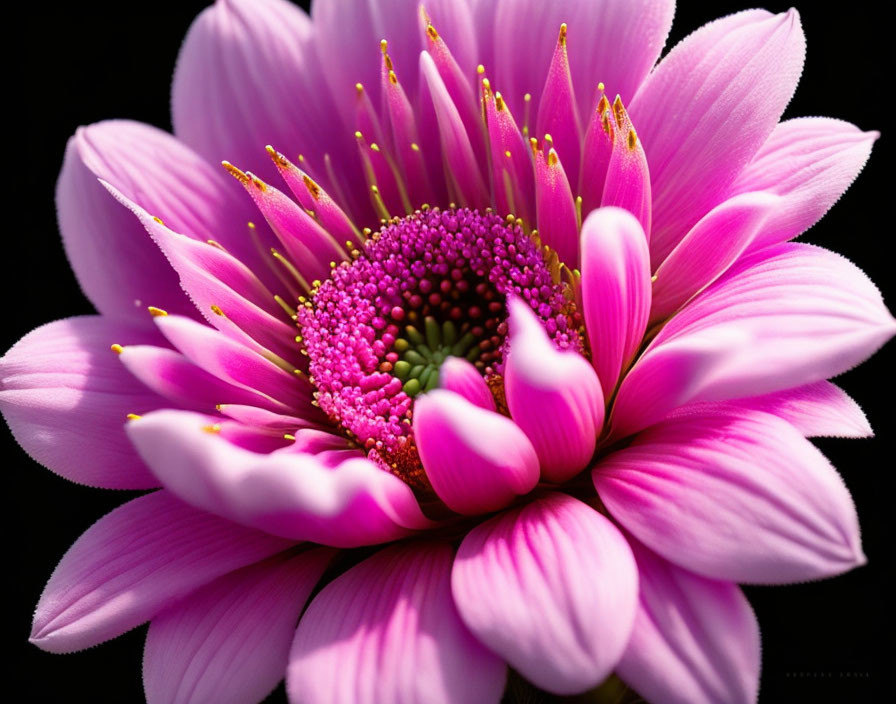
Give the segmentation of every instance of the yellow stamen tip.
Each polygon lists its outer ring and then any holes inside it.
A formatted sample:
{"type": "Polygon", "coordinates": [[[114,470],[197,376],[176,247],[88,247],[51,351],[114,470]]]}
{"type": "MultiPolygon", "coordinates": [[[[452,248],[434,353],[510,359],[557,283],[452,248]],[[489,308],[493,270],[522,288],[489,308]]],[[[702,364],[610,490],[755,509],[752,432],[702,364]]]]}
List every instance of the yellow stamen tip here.
{"type": "Polygon", "coordinates": [[[248,182],[249,178],[247,174],[236,167],[226,160],[221,162],[221,163],[225,170],[244,184],[248,182]]]}
{"type": "Polygon", "coordinates": [[[438,33],[431,23],[427,25],[426,31],[428,35],[432,41],[438,41],[439,37],[438,33]]]}
{"type": "Polygon", "coordinates": [[[142,418],[142,416],[137,414],[131,413],[126,414],[126,419],[130,421],[134,421],[138,420],[142,418]]]}
{"type": "Polygon", "coordinates": [[[162,219],[154,215],[152,219],[159,224],[163,225],[164,227],[164,223],[162,219]]]}
{"type": "Polygon", "coordinates": [[[213,313],[218,316],[223,317],[224,317],[224,313],[221,308],[216,305],[211,305],[210,307],[213,313]]]}
{"type": "Polygon", "coordinates": [[[163,309],[152,306],[148,306],[147,310],[152,317],[163,317],[168,315],[168,312],[163,309]]]}
{"type": "Polygon", "coordinates": [[[110,349],[117,354],[121,354],[122,353],[124,349],[122,345],[116,343],[116,344],[111,344],[110,349]]]}
{"type": "Polygon", "coordinates": [[[283,438],[289,441],[295,441],[295,436],[291,434],[285,434],[284,433],[283,438]]]}
{"type": "Polygon", "coordinates": [[[605,89],[605,85],[603,82],[599,82],[597,87],[599,91],[604,91],[605,89]]]}
{"type": "Polygon", "coordinates": [[[562,46],[566,44],[567,28],[567,24],[562,22],[559,32],[558,43],[562,46]]]}

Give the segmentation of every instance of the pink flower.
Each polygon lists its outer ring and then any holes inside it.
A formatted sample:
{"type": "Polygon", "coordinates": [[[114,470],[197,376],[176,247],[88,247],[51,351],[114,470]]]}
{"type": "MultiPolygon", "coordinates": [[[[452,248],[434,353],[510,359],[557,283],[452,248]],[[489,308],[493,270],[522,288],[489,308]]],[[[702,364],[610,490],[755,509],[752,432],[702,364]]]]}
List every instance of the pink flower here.
{"type": "Polygon", "coordinates": [[[877,135],[826,117],[778,121],[802,69],[804,42],[797,15],[747,11],[707,25],[676,46],[651,72],[672,21],[672,2],[434,2],[319,3],[310,18],[282,0],[223,0],[198,17],[182,49],[173,85],[175,138],[146,125],[116,120],[79,129],[69,144],[58,186],[59,220],[71,266],[100,315],[56,321],[27,334],[0,362],[0,409],[30,456],[73,481],[104,488],[157,489],[107,514],[76,541],[52,575],[36,611],[31,641],[51,653],[86,649],[150,620],[143,676],[148,702],[259,702],[285,674],[292,702],[498,702],[511,666],[537,688],[567,695],[596,687],[614,672],[651,702],[735,702],[755,700],[760,673],[757,621],[736,583],[778,584],[836,575],[864,562],[853,503],[838,474],[805,437],[870,435],[859,406],[827,380],[865,360],[896,332],[896,325],[872,283],[850,263],[825,249],[788,242],[817,221],[856,177],[877,135]]]}

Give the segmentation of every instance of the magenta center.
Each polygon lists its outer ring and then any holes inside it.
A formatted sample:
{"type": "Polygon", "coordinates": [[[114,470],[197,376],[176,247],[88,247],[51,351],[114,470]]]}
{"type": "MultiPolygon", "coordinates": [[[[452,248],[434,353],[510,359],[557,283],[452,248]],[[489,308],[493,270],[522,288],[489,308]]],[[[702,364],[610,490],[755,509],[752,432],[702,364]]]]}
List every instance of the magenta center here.
{"type": "Polygon", "coordinates": [[[542,247],[514,220],[467,209],[429,209],[389,222],[368,240],[356,260],[337,267],[313,296],[313,303],[299,310],[298,321],[310,362],[309,369],[320,408],[373,458],[378,458],[395,470],[397,458],[416,457],[412,439],[413,397],[438,386],[440,364],[449,356],[463,357],[476,366],[493,389],[499,389],[507,328],[505,300],[513,292],[529,303],[559,347],[579,347],[579,319],[556,263],[550,264],[542,247]]]}

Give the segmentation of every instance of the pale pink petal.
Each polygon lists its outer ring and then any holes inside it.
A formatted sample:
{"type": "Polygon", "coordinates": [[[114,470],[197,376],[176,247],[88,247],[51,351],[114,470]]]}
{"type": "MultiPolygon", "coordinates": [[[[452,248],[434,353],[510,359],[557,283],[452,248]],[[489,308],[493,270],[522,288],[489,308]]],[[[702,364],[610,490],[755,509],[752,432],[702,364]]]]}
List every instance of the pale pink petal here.
{"type": "Polygon", "coordinates": [[[706,213],[727,195],[731,184],[769,136],[794,92],[803,64],[806,43],[795,9],[775,16],[763,10],[750,10],[726,17],[702,27],[677,45],[656,67],[631,102],[629,110],[643,142],[650,167],[653,197],[653,225],[651,248],[654,268],[664,259],[679,240],[706,213]]]}
{"type": "Polygon", "coordinates": [[[308,383],[252,350],[222,334],[213,328],[181,316],[168,315],[153,318],[158,327],[165,336],[186,358],[212,375],[245,390],[253,391],[266,398],[266,407],[279,412],[287,409],[304,407],[310,403],[308,383]]]}
{"type": "Polygon", "coordinates": [[[474,515],[499,509],[535,487],[539,476],[539,462],[534,448],[522,430],[512,421],[504,416],[477,406],[456,393],[436,388],[416,400],[413,421],[414,435],[425,472],[436,493],[449,508],[461,514],[474,515]]]}
{"type": "Polygon", "coordinates": [[[225,0],[208,7],[195,19],[182,45],[172,84],[172,118],[176,135],[215,165],[226,159],[271,180],[276,171],[264,148],[268,144],[291,156],[304,153],[318,170],[311,175],[329,189],[321,146],[325,144],[340,180],[352,185],[351,193],[361,184],[359,166],[350,139],[349,124],[342,122],[324,81],[335,65],[322,66],[314,48],[314,31],[306,13],[287,0],[225,0]]]}
{"type": "Polygon", "coordinates": [[[606,518],[587,505],[565,494],[549,494],[519,509],[506,512],[472,529],[460,546],[452,574],[452,591],[462,619],[481,642],[503,657],[529,681],[555,694],[580,693],[600,683],[614,668],[625,650],[634,620],[637,602],[637,572],[630,548],[621,533],[606,518]]]}
{"type": "Polygon", "coordinates": [[[594,482],[603,503],[614,517],[643,543],[673,563],[712,578],[751,583],[786,583],[836,575],[864,563],[855,508],[842,479],[819,451],[788,422],[759,411],[715,412],[671,418],[641,432],[630,446],[604,458],[593,471],[594,482]]]}
{"type": "Polygon", "coordinates": [[[769,218],[782,204],[782,199],[766,192],[750,192],[733,197],[718,205],[700,220],[675,247],[656,271],[652,295],[651,321],[664,320],[697,293],[717,279],[762,235],[765,224],[769,218]]]}
{"type": "Polygon", "coordinates": [[[675,416],[696,412],[706,412],[736,410],[755,410],[773,414],[789,422],[806,437],[864,438],[873,436],[873,431],[865,415],[857,403],[839,387],[827,381],[820,381],[811,384],[755,397],[723,402],[711,402],[692,404],[673,412],[675,416]]]}
{"type": "Polygon", "coordinates": [[[668,322],[628,374],[619,390],[611,422],[616,436],[627,435],[655,422],[677,407],[695,401],[715,401],[759,395],[814,382],[842,373],[869,357],[896,332],[896,323],[883,304],[880,293],[863,273],[840,255],[809,245],[788,243],[774,246],[742,260],[668,322]]]}
{"type": "Polygon", "coordinates": [[[233,570],[266,558],[289,547],[291,542],[242,527],[231,522],[189,507],[164,490],[132,500],[109,513],[88,529],[65,554],[48,582],[37,606],[30,640],[43,650],[59,653],[81,650],[115,637],[150,619],[166,607],[206,583],[233,570]]]}
{"type": "Polygon", "coordinates": [[[558,351],[529,305],[515,297],[508,300],[510,337],[509,353],[505,356],[504,385],[507,404],[513,421],[523,430],[537,453],[543,479],[555,482],[566,481],[585,468],[592,455],[604,420],[604,401],[599,380],[591,364],[576,351],[558,351]]]}
{"type": "Polygon", "coordinates": [[[151,391],[128,373],[110,347],[113,343],[164,344],[164,340],[154,330],[116,322],[97,316],[85,316],[53,322],[34,330],[13,346],[0,360],[0,408],[15,438],[33,459],[70,480],[91,486],[120,489],[146,489],[159,485],[129,444],[123,428],[129,413],[138,414],[170,405],[165,399],[151,391]]]}
{"type": "MultiPolygon", "coordinates": [[[[612,94],[619,94],[628,103],[660,54],[672,22],[674,3],[669,0],[611,0],[603,2],[582,2],[578,0],[556,0],[552,2],[500,0],[496,3],[484,2],[485,8],[476,12],[477,18],[492,20],[481,24],[492,36],[483,36],[480,43],[493,51],[495,86],[504,93],[515,114],[523,114],[523,94],[530,93],[536,100],[543,88],[561,23],[567,23],[570,70],[576,90],[581,115],[585,115],[592,106],[598,83],[603,81],[612,94]]],[[[486,67],[492,72],[492,65],[486,61],[486,67]]]]}
{"type": "Polygon", "coordinates": [[[798,118],[779,123],[766,141],[732,186],[732,194],[762,190],[784,197],[784,203],[775,212],[752,247],[765,246],[793,238],[812,226],[840,197],[856,178],[869,157],[873,143],[880,134],[876,132],[863,132],[850,123],[830,118],[798,118]]]}
{"type": "Polygon", "coordinates": [[[448,357],[439,369],[439,387],[460,395],[473,404],[488,411],[496,411],[495,399],[479,370],[465,359],[456,357],[448,357]]]}
{"type": "Polygon", "coordinates": [[[651,303],[651,285],[648,247],[644,232],[636,218],[626,211],[616,208],[605,208],[593,212],[583,223],[581,238],[582,276],[582,299],[593,364],[601,381],[604,397],[608,399],[612,396],[619,376],[631,361],[640,344],[645,332],[651,303]]]}
{"type": "Polygon", "coordinates": [[[315,549],[291,556],[287,553],[228,574],[201,588],[153,619],[148,632],[143,659],[143,681],[148,704],[247,704],[263,700],[283,677],[299,614],[334,553],[326,549],[315,549]]]}
{"type": "Polygon", "coordinates": [[[201,242],[175,232],[106,182],[102,182],[109,192],[134,214],[164,254],[180,279],[180,285],[206,320],[226,332],[232,328],[222,324],[222,318],[215,310],[226,310],[228,320],[246,335],[268,349],[298,365],[300,356],[294,343],[295,327],[286,322],[283,309],[278,305],[274,296],[249,268],[213,241],[201,242]]]}
{"type": "Polygon", "coordinates": [[[616,671],[625,682],[650,701],[672,704],[749,704],[756,701],[759,685],[760,653],[760,635],[755,615],[740,589],[734,584],[706,579],[681,569],[658,557],[634,541],[631,546],[637,562],[639,574],[639,604],[631,639],[616,671]]]}
{"type": "Polygon", "coordinates": [[[397,477],[382,470],[366,459],[353,459],[333,468],[326,467],[312,455],[289,453],[257,454],[232,445],[215,433],[205,416],[181,411],[164,411],[148,415],[128,426],[128,433],[141,455],[166,488],[189,503],[243,524],[295,540],[305,540],[341,547],[380,543],[406,536],[414,530],[429,527],[409,487],[397,477]]]}
{"type": "Polygon", "coordinates": [[[306,704],[391,704],[395,702],[427,702],[433,704],[497,704],[505,684],[506,665],[476,641],[458,617],[451,593],[452,548],[442,543],[413,543],[387,548],[338,577],[317,595],[300,621],[292,647],[287,675],[287,691],[291,702],[306,704]]]}

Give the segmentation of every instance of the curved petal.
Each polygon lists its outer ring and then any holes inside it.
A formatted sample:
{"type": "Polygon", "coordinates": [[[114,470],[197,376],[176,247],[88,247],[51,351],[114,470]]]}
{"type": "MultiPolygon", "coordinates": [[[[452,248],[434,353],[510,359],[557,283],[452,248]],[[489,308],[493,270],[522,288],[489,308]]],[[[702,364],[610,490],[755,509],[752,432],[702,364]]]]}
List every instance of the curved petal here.
{"type": "Polygon", "coordinates": [[[327,150],[342,182],[359,185],[359,164],[348,132],[323,82],[331,67],[322,67],[315,52],[312,25],[306,13],[286,0],[221,0],[199,14],[189,30],[180,51],[172,85],[172,118],[175,134],[211,162],[230,161],[271,181],[277,171],[264,149],[269,144],[291,157],[303,153],[319,169],[311,175],[331,193],[335,193],[324,170],[323,152],[327,150]]]}
{"type": "Polygon", "coordinates": [[[676,315],[663,328],[623,381],[618,393],[611,422],[616,437],[644,428],[685,403],[756,396],[817,381],[840,374],[867,358],[896,333],[896,323],[885,307],[879,292],[863,273],[842,257],[824,249],[795,243],[772,246],[741,261],[676,315]]]}
{"type": "Polygon", "coordinates": [[[159,485],[137,454],[123,432],[128,413],[139,414],[172,405],[128,373],[110,347],[113,343],[166,344],[155,331],[112,321],[99,316],[85,316],[56,321],[34,330],[13,346],[0,360],[0,408],[15,438],[33,459],[69,480],[86,485],[114,489],[148,489],[159,485]]]}
{"type": "Polygon", "coordinates": [[[119,355],[119,361],[132,375],[150,389],[179,407],[212,413],[219,404],[232,403],[250,404],[264,401],[258,394],[242,389],[213,376],[191,362],[177,351],[152,345],[125,345],[119,355]]]}
{"type": "Polygon", "coordinates": [[[629,111],[637,127],[649,161],[653,196],[652,261],[654,269],[697,221],[726,196],[731,184],[768,138],[795,90],[804,62],[805,40],[796,10],[774,16],[763,10],[749,10],[709,23],[683,40],[658,64],[631,102],[629,111]]]}
{"type": "Polygon", "coordinates": [[[618,674],[641,695],[649,700],[671,704],[749,704],[756,701],[759,687],[760,651],[760,635],[755,615],[740,589],[734,584],[709,580],[676,567],[635,542],[631,546],[637,562],[639,574],[639,606],[629,644],[617,668],[618,674]]]}
{"type": "Polygon", "coordinates": [[[621,372],[625,370],[640,345],[645,332],[651,303],[651,283],[648,247],[644,232],[636,218],[622,209],[609,207],[594,211],[584,222],[581,235],[582,277],[581,289],[584,313],[593,363],[602,385],[604,397],[608,399],[612,396],[621,372]]]}
{"type": "Polygon", "coordinates": [[[603,503],[616,519],[643,543],[673,563],[711,578],[750,583],[785,583],[832,576],[864,563],[855,508],[843,481],[820,452],[793,427],[778,417],[755,411],[697,413],[666,420],[640,433],[629,447],[605,457],[593,471],[594,482],[603,503]]]}
{"type": "Polygon", "coordinates": [[[314,456],[292,453],[257,454],[232,445],[212,431],[205,416],[181,411],[164,411],[148,415],[128,426],[128,433],[140,454],[166,487],[188,503],[249,526],[295,540],[305,540],[340,547],[374,544],[404,537],[414,530],[429,527],[409,487],[397,477],[381,470],[366,459],[351,459],[332,469],[316,460],[314,456]]]}
{"type": "Polygon", "coordinates": [[[249,337],[262,346],[297,365],[299,356],[294,340],[295,328],[284,321],[284,312],[273,295],[259,278],[243,263],[224,250],[220,244],[213,240],[201,242],[175,232],[108,183],[101,182],[113,196],[133,213],[159,247],[179,277],[180,285],[207,322],[228,333],[236,325],[239,339],[249,337]],[[225,325],[216,310],[225,310],[231,325],[225,325]]]}
{"type": "Polygon", "coordinates": [[[537,686],[557,694],[580,693],[598,684],[614,669],[626,646],[634,620],[637,601],[637,572],[630,548],[621,533],[605,517],[583,503],[564,494],[550,494],[519,509],[506,512],[472,529],[460,546],[452,574],[452,591],[462,619],[477,637],[537,686]]]}
{"type": "Polygon", "coordinates": [[[731,195],[752,191],[763,190],[783,197],[783,201],[752,246],[756,248],[782,242],[797,236],[817,222],[840,197],[857,177],[869,157],[873,144],[879,136],[878,132],[863,132],[851,123],[829,118],[814,117],[793,119],[779,123],[750,163],[746,166],[732,186],[731,195]]]}
{"type": "Polygon", "coordinates": [[[465,515],[474,515],[499,509],[535,487],[539,476],[539,461],[533,446],[519,427],[506,417],[473,404],[458,394],[437,388],[419,398],[415,403],[413,427],[421,462],[434,491],[450,509],[465,515]]]}
{"type": "Polygon", "coordinates": [[[130,501],[105,516],[87,530],[64,555],[45,588],[35,611],[31,641],[43,650],[58,653],[70,652],[90,647],[121,634],[153,617],[167,606],[215,578],[246,565],[266,558],[289,547],[292,542],[241,527],[231,522],[189,507],[165,491],[159,491],[130,501]]]}
{"type": "Polygon", "coordinates": [[[676,246],[656,271],[652,293],[651,322],[664,320],[697,293],[721,276],[762,234],[763,228],[770,216],[782,204],[782,199],[766,192],[751,192],[735,196],[718,205],[699,221],[676,246]]]}
{"type": "Polygon", "coordinates": [[[859,438],[871,437],[874,433],[865,415],[857,403],[839,387],[827,381],[820,381],[812,384],[755,397],[724,402],[712,402],[692,404],[676,411],[672,415],[685,415],[692,412],[720,412],[744,410],[752,410],[766,412],[786,420],[806,437],[826,437],[859,438]]]}
{"type": "Polygon", "coordinates": [[[228,574],[197,590],[184,600],[167,609],[153,619],[148,632],[143,659],[143,681],[148,704],[247,704],[263,700],[283,677],[299,614],[334,553],[327,549],[315,549],[291,556],[286,554],[228,574]]]}
{"type": "Polygon", "coordinates": [[[514,296],[508,301],[510,336],[509,352],[506,356],[504,372],[504,386],[507,404],[512,418],[530,440],[538,456],[542,478],[555,482],[566,481],[583,469],[591,458],[604,420],[604,401],[599,380],[590,363],[577,352],[557,350],[530,306],[514,296]]]}
{"type": "Polygon", "coordinates": [[[270,410],[301,408],[310,404],[309,382],[261,355],[254,350],[228,337],[211,327],[184,317],[169,315],[154,317],[156,325],[170,342],[189,360],[214,376],[247,391],[256,392],[260,400],[264,398],[270,410]]]}
{"type": "MultiPolygon", "coordinates": [[[[141,311],[147,305],[154,305],[188,315],[196,314],[178,286],[177,276],[138,221],[109,194],[97,179],[102,178],[127,184],[131,190],[150,194],[146,199],[159,206],[159,185],[145,176],[143,169],[133,169],[133,164],[153,163],[153,157],[159,154],[158,144],[161,131],[134,122],[104,122],[81,129],[69,140],[56,188],[57,216],[66,254],[83,292],[100,313],[147,322],[141,311]],[[141,145],[140,137],[148,137],[145,150],[156,154],[140,153],[139,162],[132,153],[126,162],[118,149],[141,145]]],[[[161,158],[161,162],[169,173],[179,171],[180,160],[161,158]]]]}
{"type": "MultiPolygon", "coordinates": [[[[585,116],[592,106],[598,83],[602,81],[613,94],[619,94],[628,103],[660,54],[672,23],[675,2],[668,0],[610,0],[603,2],[581,2],[577,0],[556,0],[549,2],[498,0],[486,27],[494,34],[490,37],[484,37],[480,44],[493,46],[494,84],[504,95],[516,115],[524,113],[523,96],[529,92],[535,99],[542,94],[561,22],[568,25],[568,52],[572,82],[576,89],[580,115],[585,116]]],[[[486,61],[486,68],[492,73],[492,66],[486,61]]]]}
{"type": "Polygon", "coordinates": [[[439,369],[439,387],[458,394],[475,405],[489,411],[496,411],[495,399],[481,374],[471,363],[462,358],[449,356],[439,369]]]}
{"type": "Polygon", "coordinates": [[[320,592],[301,619],[292,648],[287,676],[287,690],[291,701],[312,704],[389,704],[396,702],[498,704],[507,672],[504,663],[478,643],[459,619],[449,590],[453,550],[444,543],[414,543],[385,549],[338,577],[320,592]]]}

